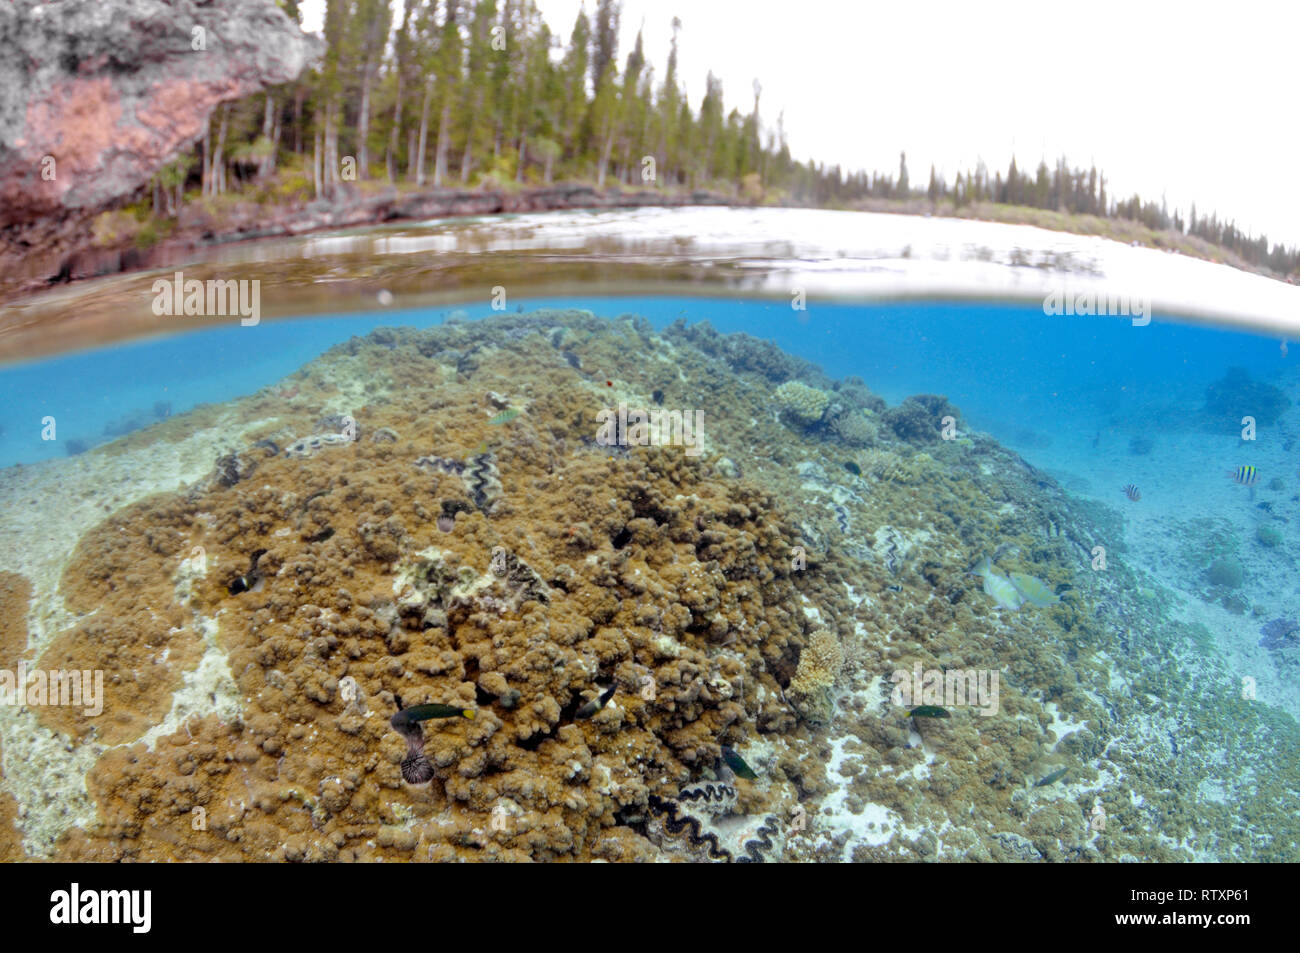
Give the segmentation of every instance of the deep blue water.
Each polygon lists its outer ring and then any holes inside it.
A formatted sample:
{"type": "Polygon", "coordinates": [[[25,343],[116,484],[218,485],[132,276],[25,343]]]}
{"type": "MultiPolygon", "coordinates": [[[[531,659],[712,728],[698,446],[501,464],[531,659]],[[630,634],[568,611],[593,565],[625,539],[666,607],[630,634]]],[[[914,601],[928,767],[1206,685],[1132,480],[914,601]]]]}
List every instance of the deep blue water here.
{"type": "MultiPolygon", "coordinates": [[[[660,329],[681,317],[692,323],[706,319],[721,332],[745,331],[821,365],[832,378],[855,374],[892,403],[918,392],[943,393],[962,410],[970,422],[1033,458],[1034,449],[1060,438],[1083,440],[1103,428],[1135,430],[1154,425],[1176,428],[1202,404],[1206,386],[1235,364],[1259,380],[1274,381],[1291,367],[1275,337],[1154,320],[1142,328],[1123,318],[1045,316],[1039,308],[993,303],[810,304],[806,312],[794,312],[786,302],[658,297],[533,299],[511,305],[587,308],[602,316],[641,313],[660,329]]],[[[201,403],[226,401],[273,383],[338,342],[383,326],[439,324],[455,307],[283,321],[213,329],[1,368],[0,466],[66,455],[69,441],[104,442],[105,428],[153,421],[157,403],[178,414],[201,403]],[[42,440],[43,419],[50,415],[57,421],[57,440],[42,440]]],[[[494,313],[487,306],[459,308],[475,318],[494,313]]]]}

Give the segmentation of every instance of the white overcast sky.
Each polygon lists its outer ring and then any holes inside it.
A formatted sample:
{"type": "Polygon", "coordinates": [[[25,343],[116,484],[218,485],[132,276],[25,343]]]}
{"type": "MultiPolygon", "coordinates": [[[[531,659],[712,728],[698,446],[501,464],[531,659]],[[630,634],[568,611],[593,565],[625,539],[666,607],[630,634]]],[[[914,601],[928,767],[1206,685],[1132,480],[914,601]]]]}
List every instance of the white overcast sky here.
{"type": "MultiPolygon", "coordinates": [[[[1300,3],[1241,0],[1232,3],[1093,0],[1088,4],[1022,0],[623,0],[620,66],[644,21],[646,54],[662,80],[674,14],[682,19],[678,61],[695,108],[710,69],[722,78],[727,105],[750,109],[753,78],[763,83],[762,114],[770,128],[781,109],[794,157],[893,172],[904,149],[912,182],[924,185],[932,162],[949,181],[983,157],[991,172],[1005,169],[1013,153],[1023,169],[1065,154],[1074,166],[1094,163],[1108,174],[1112,196],[1167,197],[1170,207],[1235,218],[1240,227],[1300,246],[1300,135],[1296,134],[1300,76],[1300,3]]],[[[535,0],[554,33],[567,40],[582,0],[535,0]]],[[[325,0],[302,0],[306,28],[318,29],[325,0]]]]}

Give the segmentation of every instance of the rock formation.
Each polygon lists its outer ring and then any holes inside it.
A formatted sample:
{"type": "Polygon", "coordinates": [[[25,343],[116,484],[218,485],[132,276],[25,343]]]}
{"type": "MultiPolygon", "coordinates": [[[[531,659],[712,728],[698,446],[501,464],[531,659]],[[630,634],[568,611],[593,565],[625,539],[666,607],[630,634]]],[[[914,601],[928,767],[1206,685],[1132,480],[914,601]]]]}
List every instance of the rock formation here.
{"type": "Polygon", "coordinates": [[[272,0],[15,0],[0,7],[0,243],[0,265],[7,269],[31,255],[26,268],[46,268],[86,235],[91,216],[136,192],[166,163],[201,137],[217,104],[248,95],[267,85],[292,81],[323,51],[323,41],[303,33],[272,0]]]}

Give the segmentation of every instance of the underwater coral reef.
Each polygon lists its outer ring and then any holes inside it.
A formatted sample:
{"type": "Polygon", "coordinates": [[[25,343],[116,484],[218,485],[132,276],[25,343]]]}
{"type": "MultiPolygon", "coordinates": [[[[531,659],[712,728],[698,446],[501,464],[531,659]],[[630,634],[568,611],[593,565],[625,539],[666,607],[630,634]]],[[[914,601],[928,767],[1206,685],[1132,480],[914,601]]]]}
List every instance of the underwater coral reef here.
{"type": "MultiPolygon", "coordinates": [[[[0,794],[0,852],[74,860],[1062,860],[1294,859],[1300,824],[1279,793],[1296,785],[1296,726],[1232,696],[1229,673],[1171,662],[1194,637],[1186,625],[1138,597],[1140,569],[1124,565],[1118,509],[1072,499],[1050,478],[966,424],[943,396],[919,394],[891,409],[858,378],[836,381],[763,341],[680,322],[658,333],[642,318],[547,310],[421,329],[385,328],[335,347],[278,385],[226,405],[177,414],[57,465],[82,486],[170,446],[175,468],[68,523],[29,581],[13,566],[0,577],[6,664],[24,653],[43,669],[109,672],[102,716],[71,707],[0,707],[5,793],[0,794]],[[621,405],[703,412],[702,453],[687,453],[665,410],[655,440],[601,443],[596,415],[621,405]],[[991,674],[994,696],[928,697],[972,672],[991,674]],[[1267,775],[1224,772],[1226,757],[1279,765],[1267,775]],[[920,708],[898,702],[899,681],[915,671],[920,708]],[[1111,569],[1093,572],[1096,541],[1111,547],[1111,569]]],[[[0,479],[0,494],[41,493],[40,471],[0,479]]]]}

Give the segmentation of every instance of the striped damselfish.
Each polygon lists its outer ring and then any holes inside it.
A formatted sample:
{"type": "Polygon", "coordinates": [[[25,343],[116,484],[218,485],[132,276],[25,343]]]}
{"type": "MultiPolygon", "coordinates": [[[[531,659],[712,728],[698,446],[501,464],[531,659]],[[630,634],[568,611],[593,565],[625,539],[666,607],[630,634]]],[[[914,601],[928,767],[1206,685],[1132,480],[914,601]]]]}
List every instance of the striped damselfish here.
{"type": "Polygon", "coordinates": [[[1253,486],[1259,481],[1259,472],[1256,467],[1248,465],[1238,467],[1234,471],[1229,471],[1229,476],[1238,484],[1249,486],[1253,486]]]}

